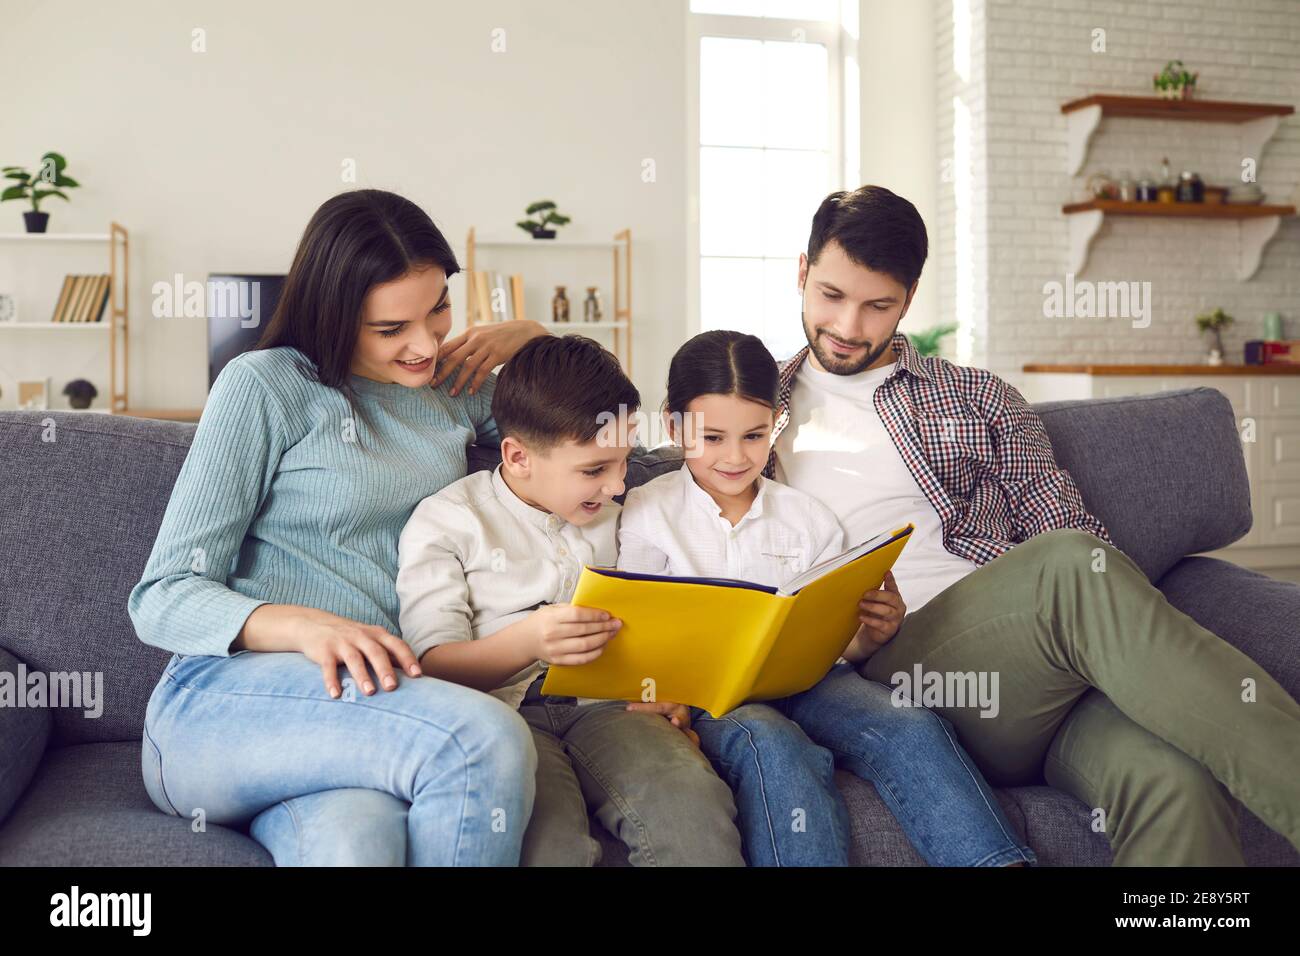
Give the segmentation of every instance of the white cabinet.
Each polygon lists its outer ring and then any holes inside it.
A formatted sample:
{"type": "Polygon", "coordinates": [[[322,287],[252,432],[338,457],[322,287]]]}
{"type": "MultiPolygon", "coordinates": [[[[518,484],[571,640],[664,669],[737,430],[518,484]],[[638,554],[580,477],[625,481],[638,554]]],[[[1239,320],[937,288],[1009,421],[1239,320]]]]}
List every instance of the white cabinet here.
{"type": "Polygon", "coordinates": [[[1026,367],[1024,396],[1032,403],[1058,400],[1121,397],[1197,387],[1216,388],[1228,398],[1235,413],[1250,485],[1253,522],[1251,531],[1232,546],[1209,554],[1253,568],[1293,580],[1300,579],[1300,375],[1252,374],[1197,374],[1181,371],[1168,374],[1100,374],[1095,371],[1039,371],[1026,367]]]}

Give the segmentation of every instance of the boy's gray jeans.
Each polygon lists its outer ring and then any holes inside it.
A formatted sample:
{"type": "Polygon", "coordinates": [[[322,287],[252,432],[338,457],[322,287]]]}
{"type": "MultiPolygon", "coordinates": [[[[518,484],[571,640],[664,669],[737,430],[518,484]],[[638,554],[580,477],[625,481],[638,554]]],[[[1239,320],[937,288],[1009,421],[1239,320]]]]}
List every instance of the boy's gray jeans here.
{"type": "Polygon", "coordinates": [[[627,846],[629,862],[643,866],[744,866],[732,792],[691,740],[661,715],[627,711],[625,701],[606,701],[578,706],[574,698],[540,695],[541,676],[530,687],[518,711],[532,729],[538,759],[533,813],[524,836],[520,863],[524,866],[591,866],[600,858],[600,844],[589,834],[588,813],[592,814],[627,846]]]}

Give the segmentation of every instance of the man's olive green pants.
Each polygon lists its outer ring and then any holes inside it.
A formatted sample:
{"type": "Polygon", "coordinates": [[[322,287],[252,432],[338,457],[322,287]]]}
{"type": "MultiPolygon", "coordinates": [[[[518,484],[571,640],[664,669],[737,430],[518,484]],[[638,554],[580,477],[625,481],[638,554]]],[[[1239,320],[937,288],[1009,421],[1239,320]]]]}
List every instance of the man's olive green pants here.
{"type": "Polygon", "coordinates": [[[934,707],[952,723],[969,753],[994,786],[1028,785],[1042,780],[1080,799],[1091,811],[1087,826],[1106,831],[1117,865],[1242,865],[1233,797],[1300,849],[1300,706],[1258,664],[1169,604],[1129,557],[1085,531],[1057,530],[1036,535],[966,576],[906,617],[898,634],[863,664],[862,675],[888,685],[897,671],[913,677],[915,664],[925,673],[998,672],[997,716],[982,717],[979,705],[934,707]]]}

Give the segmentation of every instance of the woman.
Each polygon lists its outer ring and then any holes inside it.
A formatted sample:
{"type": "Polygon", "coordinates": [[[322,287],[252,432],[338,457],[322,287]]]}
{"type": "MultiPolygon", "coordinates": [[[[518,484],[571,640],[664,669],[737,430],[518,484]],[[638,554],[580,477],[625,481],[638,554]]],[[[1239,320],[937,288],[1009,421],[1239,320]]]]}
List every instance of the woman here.
{"type": "Polygon", "coordinates": [[[526,724],[515,712],[486,694],[427,676],[399,636],[395,585],[399,531],[417,502],[467,473],[466,445],[498,441],[490,410],[492,370],[543,329],[534,322],[508,323],[445,340],[451,323],[447,281],[459,268],[449,245],[425,212],[403,197],[374,189],[334,196],[314,214],[304,233],[273,318],[255,349],[230,361],[215,383],[166,510],[150,559],[127,604],[141,640],[174,652],[147,707],[142,760],[147,791],[160,810],[250,829],[280,865],[513,865],[531,812],[536,758],[526,724]]]}

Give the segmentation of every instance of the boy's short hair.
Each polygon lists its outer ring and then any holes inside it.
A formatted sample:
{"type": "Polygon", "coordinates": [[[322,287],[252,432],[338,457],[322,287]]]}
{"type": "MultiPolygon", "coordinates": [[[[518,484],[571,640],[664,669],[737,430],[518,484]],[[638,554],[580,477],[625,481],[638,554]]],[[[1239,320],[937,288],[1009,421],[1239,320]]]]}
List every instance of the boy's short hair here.
{"type": "Polygon", "coordinates": [[[580,335],[556,336],[548,335],[531,340],[506,362],[498,375],[490,407],[501,438],[513,436],[534,449],[547,450],[570,440],[580,444],[593,440],[611,414],[634,414],[640,407],[639,392],[623,371],[616,357],[594,340],[580,335]]]}

